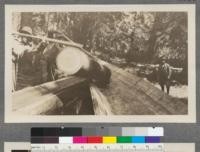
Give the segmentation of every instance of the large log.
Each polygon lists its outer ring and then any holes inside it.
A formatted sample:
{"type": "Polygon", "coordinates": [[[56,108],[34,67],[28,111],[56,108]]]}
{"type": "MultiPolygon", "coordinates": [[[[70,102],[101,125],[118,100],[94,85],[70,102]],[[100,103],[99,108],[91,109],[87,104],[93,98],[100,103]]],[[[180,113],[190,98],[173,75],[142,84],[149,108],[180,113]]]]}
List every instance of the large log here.
{"type": "Polygon", "coordinates": [[[50,82],[40,85],[33,87],[29,87],[13,93],[13,103],[12,108],[15,113],[19,113],[30,115],[53,114],[94,114],[92,99],[91,98],[90,91],[88,83],[85,79],[76,77],[68,77],[56,81],[50,82]]]}
{"type": "Polygon", "coordinates": [[[55,52],[56,48],[52,48],[45,52],[47,53],[43,54],[47,56],[55,57],[55,59],[50,59],[50,61],[54,61],[55,60],[56,65],[59,70],[64,72],[67,75],[75,75],[86,78],[88,80],[91,82],[95,83],[96,85],[100,87],[104,87],[108,85],[110,82],[111,73],[109,69],[104,65],[102,65],[95,59],[87,54],[79,48],[70,46],[66,46],[66,47],[60,50],[61,51],[56,51],[55,52]]]}
{"type": "Polygon", "coordinates": [[[90,60],[86,54],[81,51],[78,48],[74,47],[68,46],[66,47],[60,51],[56,57],[56,62],[57,68],[64,72],[66,73],[64,74],[71,75],[75,74],[81,69],[89,69],[90,64],[90,60]]]}
{"type": "Polygon", "coordinates": [[[53,47],[48,50],[48,47],[45,49],[44,54],[49,62],[56,62],[57,67],[67,75],[73,75],[78,73],[78,76],[82,76],[94,82],[99,86],[103,87],[110,83],[111,71],[104,65],[100,64],[97,59],[84,49],[83,50],[82,45],[79,44],[74,42],[69,38],[65,36],[65,37],[68,41],[59,40],[45,37],[37,36],[26,34],[15,32],[11,34],[16,35],[28,37],[35,39],[39,39],[45,41],[61,44],[65,45],[66,46],[62,49],[53,47]]]}

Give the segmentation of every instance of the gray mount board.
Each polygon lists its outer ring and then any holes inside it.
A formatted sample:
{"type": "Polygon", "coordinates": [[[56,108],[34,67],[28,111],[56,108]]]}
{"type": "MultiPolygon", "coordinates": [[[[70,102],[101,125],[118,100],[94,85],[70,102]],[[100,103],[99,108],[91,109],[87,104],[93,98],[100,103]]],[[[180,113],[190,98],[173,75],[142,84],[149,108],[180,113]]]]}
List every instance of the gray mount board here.
{"type": "Polygon", "coordinates": [[[88,0],[81,0],[83,1],[77,0],[78,1],[71,0],[67,1],[63,0],[28,0],[30,1],[24,0],[13,0],[8,1],[2,0],[4,1],[0,1],[0,28],[1,32],[0,37],[0,75],[1,73],[0,80],[1,85],[0,88],[0,146],[0,152],[3,152],[3,142],[7,141],[12,142],[17,142],[30,141],[30,128],[33,127],[47,127],[47,126],[51,127],[53,126],[58,127],[62,125],[71,127],[80,126],[86,126],[90,127],[101,126],[132,126],[130,127],[139,126],[159,126],[164,127],[165,131],[165,136],[163,142],[171,142],[169,143],[176,142],[180,143],[183,142],[196,142],[196,152],[200,152],[200,97],[199,93],[200,81],[199,76],[200,78],[200,72],[199,68],[200,64],[200,51],[199,53],[200,47],[200,43],[196,43],[197,47],[196,48],[197,79],[196,84],[197,82],[197,123],[189,123],[191,124],[183,123],[161,123],[163,124],[155,123],[143,123],[121,124],[113,124],[91,123],[77,124],[79,123],[71,124],[66,124],[62,123],[58,124],[47,124],[49,123],[44,124],[40,123],[41,124],[33,124],[29,123],[23,124],[5,124],[4,121],[4,46],[4,4],[92,4],[150,4],[157,4],[174,3],[172,4],[181,3],[196,3],[196,15],[197,13],[196,20],[196,37],[198,42],[200,39],[200,15],[199,17],[200,11],[200,1],[186,0],[134,0],[136,1],[130,0],[122,0],[124,1],[116,0],[105,0],[101,1],[95,0],[94,1],[88,0]]]}

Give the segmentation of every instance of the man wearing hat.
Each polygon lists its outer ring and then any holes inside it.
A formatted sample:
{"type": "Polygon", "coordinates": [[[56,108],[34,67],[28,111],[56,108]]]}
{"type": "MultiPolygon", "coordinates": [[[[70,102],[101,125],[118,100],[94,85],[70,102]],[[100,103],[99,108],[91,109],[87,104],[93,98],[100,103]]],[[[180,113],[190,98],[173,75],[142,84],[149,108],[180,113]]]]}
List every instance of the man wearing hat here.
{"type": "MultiPolygon", "coordinates": [[[[21,75],[21,66],[20,68],[21,61],[25,52],[31,49],[32,45],[32,39],[24,36],[15,36],[13,40],[12,46],[13,44],[12,51],[12,69],[13,85],[12,91],[20,90],[18,89],[22,87],[19,87],[19,78],[21,75]]],[[[20,33],[27,34],[31,35],[32,33],[32,29],[26,25],[19,30],[20,33]]]]}
{"type": "MultiPolygon", "coordinates": [[[[31,37],[25,36],[19,36],[14,39],[13,44],[12,52],[12,56],[13,74],[12,72],[13,78],[13,87],[12,91],[16,91],[24,88],[29,86],[33,86],[38,84],[41,83],[41,77],[40,79],[41,73],[41,68],[40,64],[41,58],[41,53],[37,50],[41,50],[45,48],[41,45],[42,43],[37,44],[33,43],[33,41],[31,37]]],[[[32,35],[32,30],[29,26],[24,26],[18,31],[23,34],[32,35]]]]}
{"type": "Polygon", "coordinates": [[[167,63],[166,62],[164,58],[162,58],[159,65],[158,72],[158,81],[161,87],[162,91],[166,90],[165,89],[165,85],[166,87],[167,91],[167,95],[168,93],[169,95],[170,87],[172,71],[170,65],[167,63]]]}

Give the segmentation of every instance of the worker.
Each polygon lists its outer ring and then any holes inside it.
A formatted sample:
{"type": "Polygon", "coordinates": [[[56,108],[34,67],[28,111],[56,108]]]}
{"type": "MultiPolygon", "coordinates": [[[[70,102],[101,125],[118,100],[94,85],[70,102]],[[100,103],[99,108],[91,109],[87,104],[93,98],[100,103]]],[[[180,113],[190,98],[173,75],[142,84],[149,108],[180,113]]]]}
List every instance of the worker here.
{"type": "MultiPolygon", "coordinates": [[[[13,86],[12,91],[16,91],[24,88],[29,86],[33,86],[38,84],[41,83],[41,71],[42,67],[40,65],[41,58],[41,54],[39,51],[43,50],[45,46],[44,47],[43,43],[35,44],[32,38],[27,36],[18,36],[13,40],[12,55],[12,66],[13,64],[12,70],[13,82],[13,86]]],[[[24,26],[18,31],[23,34],[32,35],[32,30],[29,26],[24,26]]]]}
{"type": "MultiPolygon", "coordinates": [[[[22,79],[21,74],[22,70],[20,66],[22,57],[23,57],[25,52],[31,49],[32,49],[32,39],[28,37],[22,36],[16,36],[18,37],[14,37],[13,41],[12,54],[12,68],[13,86],[12,91],[15,91],[22,87],[19,84],[19,80],[22,79]]],[[[25,34],[32,34],[32,29],[26,25],[19,30],[20,33],[25,34]]],[[[25,65],[24,65],[25,67],[27,66],[25,65]]]]}
{"type": "Polygon", "coordinates": [[[166,62],[164,58],[162,58],[159,65],[158,72],[158,81],[161,87],[162,91],[165,91],[165,87],[166,85],[167,93],[168,94],[169,94],[171,82],[171,78],[172,72],[170,65],[167,63],[166,62]]]}

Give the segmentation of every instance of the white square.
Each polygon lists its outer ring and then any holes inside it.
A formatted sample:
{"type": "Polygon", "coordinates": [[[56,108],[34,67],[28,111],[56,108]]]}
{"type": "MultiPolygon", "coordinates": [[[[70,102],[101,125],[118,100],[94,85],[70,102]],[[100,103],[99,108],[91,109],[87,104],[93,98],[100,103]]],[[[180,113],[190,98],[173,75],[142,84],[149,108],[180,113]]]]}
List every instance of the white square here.
{"type": "Polygon", "coordinates": [[[164,136],[164,128],[162,127],[149,127],[148,130],[148,136],[164,136]]]}
{"type": "Polygon", "coordinates": [[[73,142],[73,138],[71,137],[59,137],[59,143],[61,143],[72,144],[73,142]]]}

